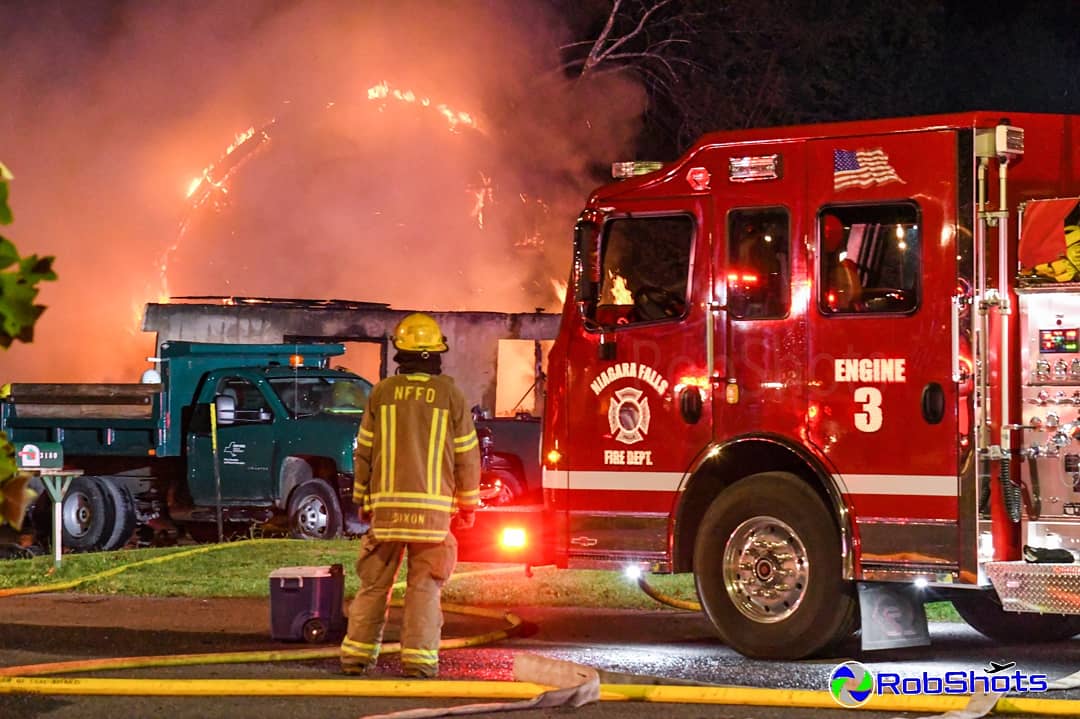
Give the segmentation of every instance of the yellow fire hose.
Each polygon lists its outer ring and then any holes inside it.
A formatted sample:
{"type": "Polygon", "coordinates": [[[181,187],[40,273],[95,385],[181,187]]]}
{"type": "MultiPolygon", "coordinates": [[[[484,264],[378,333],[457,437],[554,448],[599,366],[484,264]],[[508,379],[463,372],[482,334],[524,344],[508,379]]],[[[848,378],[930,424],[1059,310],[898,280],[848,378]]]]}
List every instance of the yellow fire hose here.
{"type": "Polygon", "coordinates": [[[702,611],[702,606],[697,601],[684,600],[662,594],[647,582],[643,573],[637,580],[638,587],[648,596],[658,602],[672,607],[697,612],[702,611]]]}
{"type": "MultiPolygon", "coordinates": [[[[339,679],[268,680],[206,679],[179,680],[145,679],[53,678],[44,675],[100,670],[212,664],[277,662],[338,658],[338,647],[287,650],[109,658],[0,668],[0,694],[148,696],[312,696],[531,699],[553,687],[547,683],[528,681],[367,680],[339,679]]],[[[691,686],[602,683],[599,692],[600,701],[630,701],[776,707],[843,708],[825,691],[719,686],[691,686]]],[[[969,697],[876,695],[861,708],[878,711],[943,712],[964,709],[969,697]]],[[[470,637],[447,639],[440,642],[440,650],[477,646],[513,636],[524,622],[515,613],[447,603],[445,611],[508,621],[506,628],[470,637]]],[[[231,544],[203,546],[132,563],[62,583],[0,590],[0,597],[68,589],[133,568],[226,548],[231,544]]],[[[994,713],[1023,713],[1050,716],[1080,716],[1078,701],[1003,697],[993,706],[994,713]]],[[[700,604],[663,595],[640,577],[637,585],[654,600],[682,609],[700,612],[700,604]]],[[[517,566],[458,573],[454,578],[520,570],[517,566]]],[[[383,653],[400,652],[400,643],[384,645],[383,653]]]]}

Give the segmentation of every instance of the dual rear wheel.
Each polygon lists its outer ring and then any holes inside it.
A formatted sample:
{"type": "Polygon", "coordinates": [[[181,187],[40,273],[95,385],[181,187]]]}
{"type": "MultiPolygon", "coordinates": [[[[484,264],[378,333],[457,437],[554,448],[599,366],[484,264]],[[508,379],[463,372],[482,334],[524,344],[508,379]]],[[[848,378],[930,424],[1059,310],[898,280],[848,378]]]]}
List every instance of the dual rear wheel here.
{"type": "MultiPolygon", "coordinates": [[[[73,478],[62,500],[60,514],[62,547],[72,551],[114,550],[125,546],[131,537],[136,525],[135,504],[129,490],[120,483],[109,478],[84,476],[73,478]]],[[[45,543],[51,543],[53,536],[53,503],[46,493],[37,499],[34,511],[34,521],[40,537],[45,543]]]]}

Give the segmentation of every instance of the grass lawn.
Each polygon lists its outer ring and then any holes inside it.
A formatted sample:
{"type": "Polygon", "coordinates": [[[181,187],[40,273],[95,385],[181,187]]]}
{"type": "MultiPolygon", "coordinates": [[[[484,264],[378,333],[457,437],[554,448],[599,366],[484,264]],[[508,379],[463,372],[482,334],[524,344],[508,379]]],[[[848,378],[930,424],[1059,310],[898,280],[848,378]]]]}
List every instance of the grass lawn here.
{"type": "MultiPolygon", "coordinates": [[[[52,555],[23,560],[5,560],[0,578],[0,589],[69,583],[94,575],[106,575],[68,586],[66,590],[105,595],[219,597],[269,597],[269,573],[278,568],[292,566],[318,566],[339,563],[344,565],[347,597],[356,591],[357,581],[353,567],[359,544],[355,539],[314,542],[279,539],[267,539],[190,547],[154,548],[64,555],[60,568],[55,570],[52,555]]],[[[619,572],[592,570],[558,570],[552,567],[533,568],[531,578],[521,565],[459,564],[454,579],[445,586],[443,594],[445,602],[497,607],[532,606],[573,606],[599,608],[656,609],[659,605],[619,572]]],[[[683,600],[697,601],[691,574],[649,576],[648,581],[659,593],[683,600]]],[[[950,604],[942,602],[926,605],[930,621],[960,621],[950,604]]]]}

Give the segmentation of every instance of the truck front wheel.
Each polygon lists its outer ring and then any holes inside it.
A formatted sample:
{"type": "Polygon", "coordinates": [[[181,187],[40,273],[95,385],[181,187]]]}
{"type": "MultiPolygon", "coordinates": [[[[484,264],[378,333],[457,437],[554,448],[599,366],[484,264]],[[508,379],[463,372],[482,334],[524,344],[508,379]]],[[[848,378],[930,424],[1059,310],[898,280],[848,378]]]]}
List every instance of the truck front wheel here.
{"type": "Polygon", "coordinates": [[[330,539],[341,535],[343,522],[342,511],[337,498],[329,486],[324,481],[312,480],[301,484],[294,489],[290,497],[287,510],[290,536],[299,539],[330,539]]]}
{"type": "Polygon", "coordinates": [[[834,518],[816,491],[794,475],[777,471],[748,476],[722,492],[713,502],[704,516],[695,544],[694,560],[695,582],[704,611],[727,644],[745,656],[766,659],[800,659],[816,653],[849,635],[856,619],[857,602],[852,584],[842,577],[841,537],[834,518]]]}

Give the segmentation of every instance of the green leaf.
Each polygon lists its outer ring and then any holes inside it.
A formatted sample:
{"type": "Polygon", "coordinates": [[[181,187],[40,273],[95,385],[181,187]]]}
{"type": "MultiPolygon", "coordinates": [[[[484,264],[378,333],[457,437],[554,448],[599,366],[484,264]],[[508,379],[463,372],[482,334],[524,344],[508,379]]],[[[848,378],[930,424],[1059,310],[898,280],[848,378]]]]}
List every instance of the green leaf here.
{"type": "MultiPolygon", "coordinates": [[[[12,241],[0,236],[0,348],[7,348],[16,340],[27,342],[32,341],[34,324],[46,307],[33,302],[39,291],[37,286],[40,282],[56,280],[56,273],[52,270],[53,257],[39,257],[35,255],[21,257],[12,241]]],[[[0,162],[0,224],[9,224],[13,218],[7,202],[8,194],[8,183],[12,178],[10,171],[0,162]]],[[[0,472],[4,469],[0,459],[0,472]]]]}
{"type": "Polygon", "coordinates": [[[12,242],[4,237],[0,236],[0,270],[6,269],[20,259],[17,250],[12,242]]]}
{"type": "Polygon", "coordinates": [[[0,180],[0,225],[4,225],[11,224],[13,220],[13,215],[8,204],[8,182],[0,180]]]}

